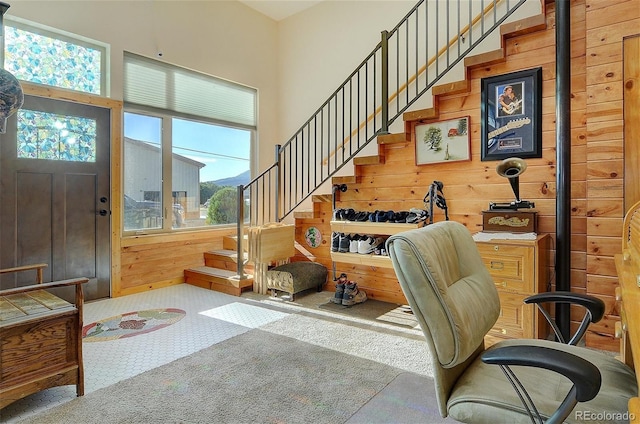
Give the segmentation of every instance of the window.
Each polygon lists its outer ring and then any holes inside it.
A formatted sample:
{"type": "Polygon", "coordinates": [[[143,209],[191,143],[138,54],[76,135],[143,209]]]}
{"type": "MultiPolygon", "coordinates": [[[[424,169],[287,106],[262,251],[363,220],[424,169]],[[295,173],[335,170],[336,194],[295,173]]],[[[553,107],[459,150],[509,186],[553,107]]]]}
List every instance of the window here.
{"type": "Polygon", "coordinates": [[[105,96],[106,92],[106,46],[71,35],[67,35],[51,30],[11,20],[6,20],[4,29],[5,33],[4,64],[6,69],[20,80],[105,96]]]}
{"type": "Polygon", "coordinates": [[[97,123],[94,119],[23,109],[17,111],[17,157],[25,159],[41,159],[65,161],[96,162],[96,131],[97,123]]]}
{"type": "Polygon", "coordinates": [[[230,224],[237,222],[237,185],[249,183],[251,174],[250,160],[256,125],[255,119],[256,93],[254,89],[157,61],[125,53],[124,174],[124,232],[144,233],[230,224]]]}

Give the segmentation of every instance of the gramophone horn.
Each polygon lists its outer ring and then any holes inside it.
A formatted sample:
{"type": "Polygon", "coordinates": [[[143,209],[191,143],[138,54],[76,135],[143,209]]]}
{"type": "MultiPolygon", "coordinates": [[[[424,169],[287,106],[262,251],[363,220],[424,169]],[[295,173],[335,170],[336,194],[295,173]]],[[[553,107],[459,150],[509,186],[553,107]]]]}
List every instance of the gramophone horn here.
{"type": "Polygon", "coordinates": [[[519,192],[519,175],[523,173],[526,170],[527,166],[524,160],[519,158],[513,158],[505,159],[497,165],[496,170],[497,174],[503,177],[508,178],[517,201],[518,202],[520,201],[519,192]]]}

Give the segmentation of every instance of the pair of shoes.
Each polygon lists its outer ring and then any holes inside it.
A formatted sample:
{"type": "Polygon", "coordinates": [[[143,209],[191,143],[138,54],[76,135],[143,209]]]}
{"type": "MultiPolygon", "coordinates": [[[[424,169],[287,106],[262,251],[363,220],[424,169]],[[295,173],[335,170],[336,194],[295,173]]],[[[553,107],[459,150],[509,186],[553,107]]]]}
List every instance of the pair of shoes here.
{"type": "Polygon", "coordinates": [[[361,290],[357,287],[357,283],[350,281],[344,285],[345,286],[342,301],[342,306],[352,306],[356,304],[365,302],[367,300],[367,296],[365,292],[361,290]]]}
{"type": "Polygon", "coordinates": [[[409,214],[409,212],[407,211],[402,211],[394,213],[393,220],[393,222],[398,223],[406,223],[406,219],[409,214]]]}
{"type": "Polygon", "coordinates": [[[426,221],[429,215],[427,211],[415,208],[411,208],[408,215],[407,214],[406,222],[409,223],[418,223],[426,221]]]}
{"type": "Polygon", "coordinates": [[[346,273],[342,273],[338,279],[336,281],[336,291],[333,298],[329,299],[332,303],[341,304],[343,299],[345,290],[345,286],[348,281],[346,273]]]}
{"type": "Polygon", "coordinates": [[[355,210],[350,208],[351,209],[338,209],[334,210],[332,219],[335,220],[352,220],[355,215],[356,215],[356,211],[355,210]]]}
{"type": "Polygon", "coordinates": [[[362,303],[367,300],[367,296],[365,292],[357,288],[357,283],[349,281],[346,274],[342,273],[336,281],[336,290],[334,296],[329,300],[333,303],[345,306],[352,306],[359,303],[362,303]]]}
{"type": "Polygon", "coordinates": [[[376,211],[369,214],[369,221],[374,222],[383,222],[392,221],[393,217],[396,214],[392,211],[388,211],[376,210],[376,211]]]}

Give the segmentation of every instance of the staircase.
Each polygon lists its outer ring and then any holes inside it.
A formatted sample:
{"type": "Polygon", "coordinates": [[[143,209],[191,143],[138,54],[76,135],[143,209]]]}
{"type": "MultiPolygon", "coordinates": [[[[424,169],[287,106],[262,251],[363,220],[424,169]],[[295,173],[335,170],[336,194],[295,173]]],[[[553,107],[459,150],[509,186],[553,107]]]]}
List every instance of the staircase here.
{"type": "MultiPolygon", "coordinates": [[[[236,296],[240,296],[243,291],[252,289],[253,285],[253,275],[245,275],[241,279],[237,273],[238,261],[237,244],[237,237],[224,236],[223,241],[223,249],[206,252],[204,254],[204,265],[184,270],[185,283],[211,290],[217,291],[236,296]]],[[[246,272],[253,272],[253,268],[249,263],[243,267],[246,272]]],[[[246,261],[247,257],[246,251],[243,255],[243,260],[246,261]]]]}
{"type": "MultiPolygon", "coordinates": [[[[306,199],[313,195],[314,205],[322,204],[323,208],[314,207],[313,221],[319,218],[316,212],[322,209],[323,218],[327,224],[331,217],[325,215],[332,196],[312,194],[327,180],[334,184],[357,184],[361,182],[361,170],[368,167],[376,168],[385,164],[392,149],[405,149],[411,141],[414,123],[441,118],[440,103],[446,98],[467,95],[471,89],[469,74],[474,69],[494,65],[506,59],[506,40],[546,28],[545,0],[541,0],[541,14],[510,23],[502,24],[526,0],[514,1],[503,0],[491,2],[477,15],[469,13],[469,23],[463,28],[458,24],[457,34],[444,42],[445,46],[436,49],[420,68],[415,63],[415,74],[409,77],[410,64],[406,63],[407,75],[404,79],[394,76],[394,87],[390,88],[389,71],[396,66],[388,56],[395,55],[399,62],[403,47],[398,47],[393,37],[401,38],[410,19],[418,21],[431,2],[421,0],[392,31],[383,33],[381,42],[361,65],[284,146],[277,146],[277,161],[247,185],[238,187],[238,216],[244,216],[245,199],[250,199],[249,226],[258,226],[271,222],[278,222],[291,213],[306,199]],[[467,55],[487,36],[498,28],[500,32],[500,49],[473,56],[467,55]],[[464,80],[436,85],[459,61],[464,61],[464,80]],[[407,111],[420,97],[429,91],[433,97],[433,108],[407,111]],[[371,156],[359,156],[365,145],[376,139],[379,154],[371,156]],[[400,116],[404,121],[404,132],[388,134],[389,125],[400,116]],[[355,169],[354,176],[334,177],[335,173],[351,161],[355,169]],[[374,72],[373,82],[368,81],[369,68],[375,69],[377,61],[385,62],[380,76],[374,72]],[[365,74],[364,93],[360,92],[361,71],[365,74]],[[460,45],[460,39],[468,40],[463,51],[460,45]],[[357,103],[357,114],[351,107],[357,103]],[[357,119],[352,124],[352,117],[355,113],[357,119]],[[373,85],[371,94],[366,90],[373,85]],[[361,110],[361,99],[365,100],[361,110]]],[[[242,239],[234,246],[227,244],[224,253],[205,253],[205,266],[185,270],[185,281],[190,284],[235,295],[239,295],[253,283],[253,278],[245,275],[244,261],[236,261],[239,255],[245,255],[246,245],[242,239]]],[[[243,221],[239,221],[237,234],[245,234],[243,221]]],[[[307,260],[313,254],[303,254],[293,260],[307,260]]],[[[304,220],[309,215],[293,215],[304,220]]],[[[323,229],[323,234],[330,234],[330,229],[323,229]]],[[[397,301],[379,296],[380,300],[397,301]]],[[[327,259],[317,258],[321,262],[327,259]]]]}

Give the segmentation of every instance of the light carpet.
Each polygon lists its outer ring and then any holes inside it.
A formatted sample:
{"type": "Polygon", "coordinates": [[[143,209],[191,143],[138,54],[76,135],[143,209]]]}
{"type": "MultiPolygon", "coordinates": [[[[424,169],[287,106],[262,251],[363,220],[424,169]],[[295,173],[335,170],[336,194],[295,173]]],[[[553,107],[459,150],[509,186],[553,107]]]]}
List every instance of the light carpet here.
{"type": "MultiPolygon", "coordinates": [[[[384,391],[380,403],[373,402],[369,408],[362,408],[380,393],[396,384],[399,376],[421,386],[425,384],[432,390],[433,382],[427,377],[374,361],[354,356],[271,332],[254,329],[183,358],[116,384],[93,392],[23,421],[31,423],[246,423],[344,423],[350,419],[360,422],[375,413],[377,403],[387,410],[385,417],[398,423],[421,422],[434,422],[435,401],[426,394],[421,397],[421,405],[415,405],[415,399],[407,399],[404,405],[396,405],[396,411],[389,411],[387,399],[398,398],[384,391]]],[[[400,383],[401,387],[410,388],[406,383],[400,383]]]]}

